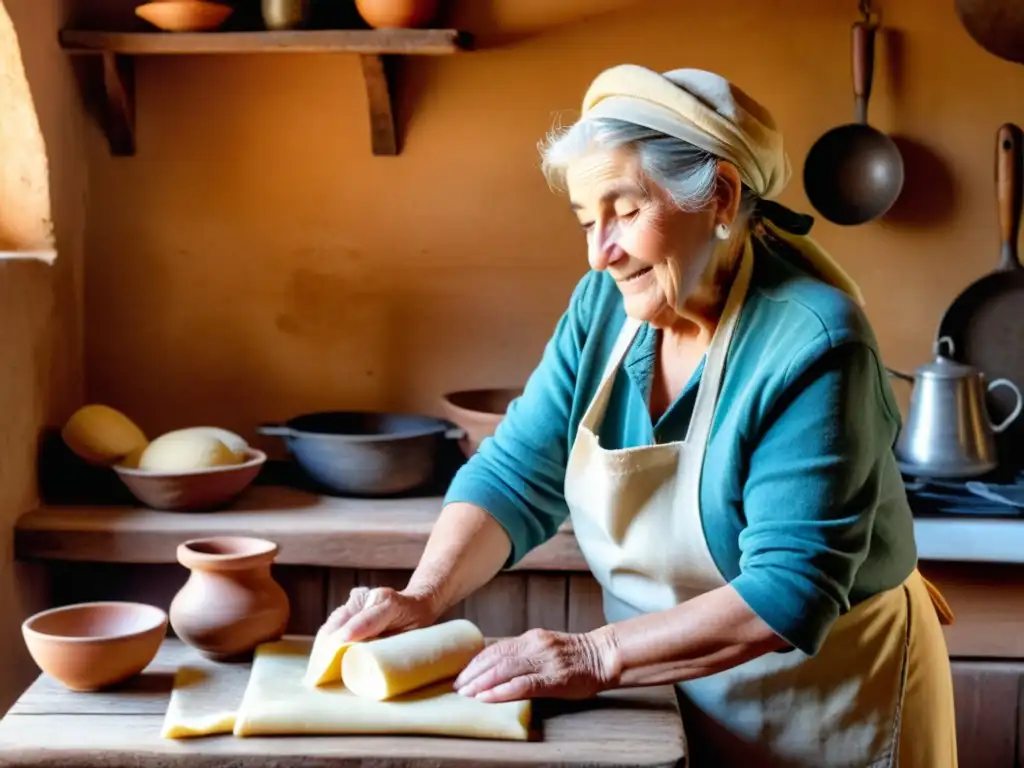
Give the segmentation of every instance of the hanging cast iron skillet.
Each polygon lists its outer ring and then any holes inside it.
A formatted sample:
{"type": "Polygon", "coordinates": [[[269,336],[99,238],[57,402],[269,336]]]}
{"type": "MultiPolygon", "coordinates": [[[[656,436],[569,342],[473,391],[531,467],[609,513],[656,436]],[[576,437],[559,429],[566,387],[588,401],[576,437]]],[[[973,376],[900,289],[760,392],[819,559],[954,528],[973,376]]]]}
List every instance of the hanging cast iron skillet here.
{"type": "MultiPolygon", "coordinates": [[[[1024,386],[1024,267],[1019,259],[1018,246],[1022,199],[1022,145],[1024,134],[1017,125],[1007,123],[1000,127],[997,137],[996,183],[1001,244],[1001,254],[997,269],[973,283],[961,293],[947,310],[940,323],[937,338],[947,337],[952,341],[954,358],[980,369],[989,381],[1005,377],[1019,386],[1024,386]]],[[[1016,401],[1012,395],[1000,388],[988,394],[988,406],[993,421],[1003,421],[1012,411],[1016,401]]],[[[1000,437],[1017,455],[1023,452],[1024,420],[1017,420],[1000,437]]]]}
{"type": "Polygon", "coordinates": [[[995,56],[1017,63],[1024,63],[1024,2],[1020,0],[956,0],[956,12],[963,26],[976,43],[995,56]]]}
{"type": "Polygon", "coordinates": [[[855,122],[833,128],[819,138],[809,152],[804,165],[804,190],[813,206],[825,219],[840,225],[856,225],[865,223],[886,213],[897,200],[904,184],[904,163],[898,148],[891,138],[867,123],[867,111],[873,78],[874,43],[877,24],[869,18],[853,24],[852,31],[853,76],[855,99],[855,122]]]}

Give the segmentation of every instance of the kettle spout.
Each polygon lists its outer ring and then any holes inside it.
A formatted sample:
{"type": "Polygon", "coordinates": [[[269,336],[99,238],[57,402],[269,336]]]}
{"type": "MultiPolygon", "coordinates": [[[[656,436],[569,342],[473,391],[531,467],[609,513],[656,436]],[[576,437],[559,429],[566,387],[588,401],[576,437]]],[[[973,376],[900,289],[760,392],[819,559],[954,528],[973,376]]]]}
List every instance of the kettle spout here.
{"type": "Polygon", "coordinates": [[[892,377],[913,383],[915,380],[913,376],[902,372],[887,366],[886,366],[885,370],[892,377]]]}

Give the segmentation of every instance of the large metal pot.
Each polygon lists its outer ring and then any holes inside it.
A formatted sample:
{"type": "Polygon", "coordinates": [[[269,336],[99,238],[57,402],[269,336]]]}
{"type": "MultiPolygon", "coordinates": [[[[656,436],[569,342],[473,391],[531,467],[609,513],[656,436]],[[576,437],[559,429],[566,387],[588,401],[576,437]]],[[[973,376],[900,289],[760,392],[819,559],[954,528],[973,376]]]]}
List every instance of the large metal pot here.
{"type": "Polygon", "coordinates": [[[362,496],[382,496],[402,493],[422,486],[434,478],[440,446],[443,439],[463,439],[465,432],[440,419],[417,415],[352,411],[331,411],[301,415],[281,424],[262,424],[257,429],[258,434],[283,437],[287,447],[303,470],[314,480],[325,488],[342,494],[362,496]]]}
{"type": "Polygon", "coordinates": [[[907,421],[898,437],[895,452],[900,467],[904,474],[914,477],[945,479],[963,479],[985,474],[997,468],[998,460],[994,434],[1003,431],[1020,413],[1023,405],[1021,393],[1015,384],[1007,379],[998,379],[986,384],[983,374],[972,366],[956,362],[939,351],[949,340],[941,338],[937,344],[935,360],[918,368],[913,377],[888,368],[890,375],[913,382],[913,386],[907,421]],[[1006,386],[1017,396],[1017,406],[1003,422],[993,425],[990,421],[985,402],[986,392],[999,386],[1006,386]]]}

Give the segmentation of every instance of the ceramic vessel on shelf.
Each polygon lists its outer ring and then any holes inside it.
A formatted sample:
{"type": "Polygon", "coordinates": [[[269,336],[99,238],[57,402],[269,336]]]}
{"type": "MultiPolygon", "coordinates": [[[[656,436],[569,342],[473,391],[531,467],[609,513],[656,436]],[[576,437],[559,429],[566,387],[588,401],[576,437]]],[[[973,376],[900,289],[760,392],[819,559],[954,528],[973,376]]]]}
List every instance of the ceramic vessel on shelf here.
{"type": "Polygon", "coordinates": [[[277,639],[284,633],[290,616],[288,596],[271,575],[271,566],[278,552],[277,544],[263,539],[244,537],[213,537],[186,541],[177,547],[177,560],[192,572],[187,582],[174,598],[170,607],[170,623],[177,637],[209,658],[216,660],[229,660],[246,656],[260,643],[277,639]]]}
{"type": "Polygon", "coordinates": [[[222,508],[231,504],[252,484],[266,462],[266,453],[248,447],[245,451],[245,461],[239,464],[176,472],[154,472],[115,463],[113,468],[120,480],[139,501],[152,509],[187,512],[201,512],[222,508]]]}
{"type": "Polygon", "coordinates": [[[25,620],[22,626],[23,637],[30,654],[40,669],[73,691],[96,691],[119,683],[141,672],[155,657],[166,634],[168,616],[162,609],[141,603],[121,602],[95,602],[77,604],[45,610],[25,620]]]}
{"type": "Polygon", "coordinates": [[[442,395],[442,405],[445,417],[466,432],[465,437],[459,440],[460,449],[467,458],[474,454],[483,440],[494,434],[503,419],[511,402],[522,394],[522,387],[512,388],[481,389],[452,392],[442,395]]]}
{"type": "Polygon", "coordinates": [[[233,13],[233,8],[225,3],[202,0],[156,0],[136,7],[135,12],[139,17],[162,30],[172,32],[191,32],[216,30],[222,26],[233,13]]]}
{"type": "Polygon", "coordinates": [[[357,10],[366,23],[375,28],[421,28],[430,25],[438,11],[439,0],[354,0],[357,10]]]}
{"type": "Polygon", "coordinates": [[[267,29],[275,31],[297,29],[307,26],[310,20],[310,0],[261,0],[261,12],[264,23],[267,29]]]}

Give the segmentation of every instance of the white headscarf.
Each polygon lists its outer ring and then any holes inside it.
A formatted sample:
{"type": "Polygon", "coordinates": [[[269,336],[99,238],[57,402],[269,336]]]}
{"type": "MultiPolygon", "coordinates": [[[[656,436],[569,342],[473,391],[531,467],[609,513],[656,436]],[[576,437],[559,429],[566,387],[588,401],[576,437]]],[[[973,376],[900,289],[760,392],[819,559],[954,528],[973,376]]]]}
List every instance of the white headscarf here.
{"type": "MultiPolygon", "coordinates": [[[[742,181],[763,201],[770,201],[781,192],[789,181],[791,169],[782,138],[770,113],[740,89],[715,73],[694,69],[678,69],[661,74],[640,66],[627,64],[614,67],[599,74],[588,89],[583,102],[583,118],[614,118],[653,129],[691,144],[736,166],[742,181]]],[[[858,303],[863,304],[863,296],[859,287],[831,255],[808,235],[812,219],[794,212],[777,203],[759,203],[758,218],[768,232],[801,256],[807,270],[852,296],[858,303]]],[[[746,247],[752,247],[749,238],[746,247]]]]}

